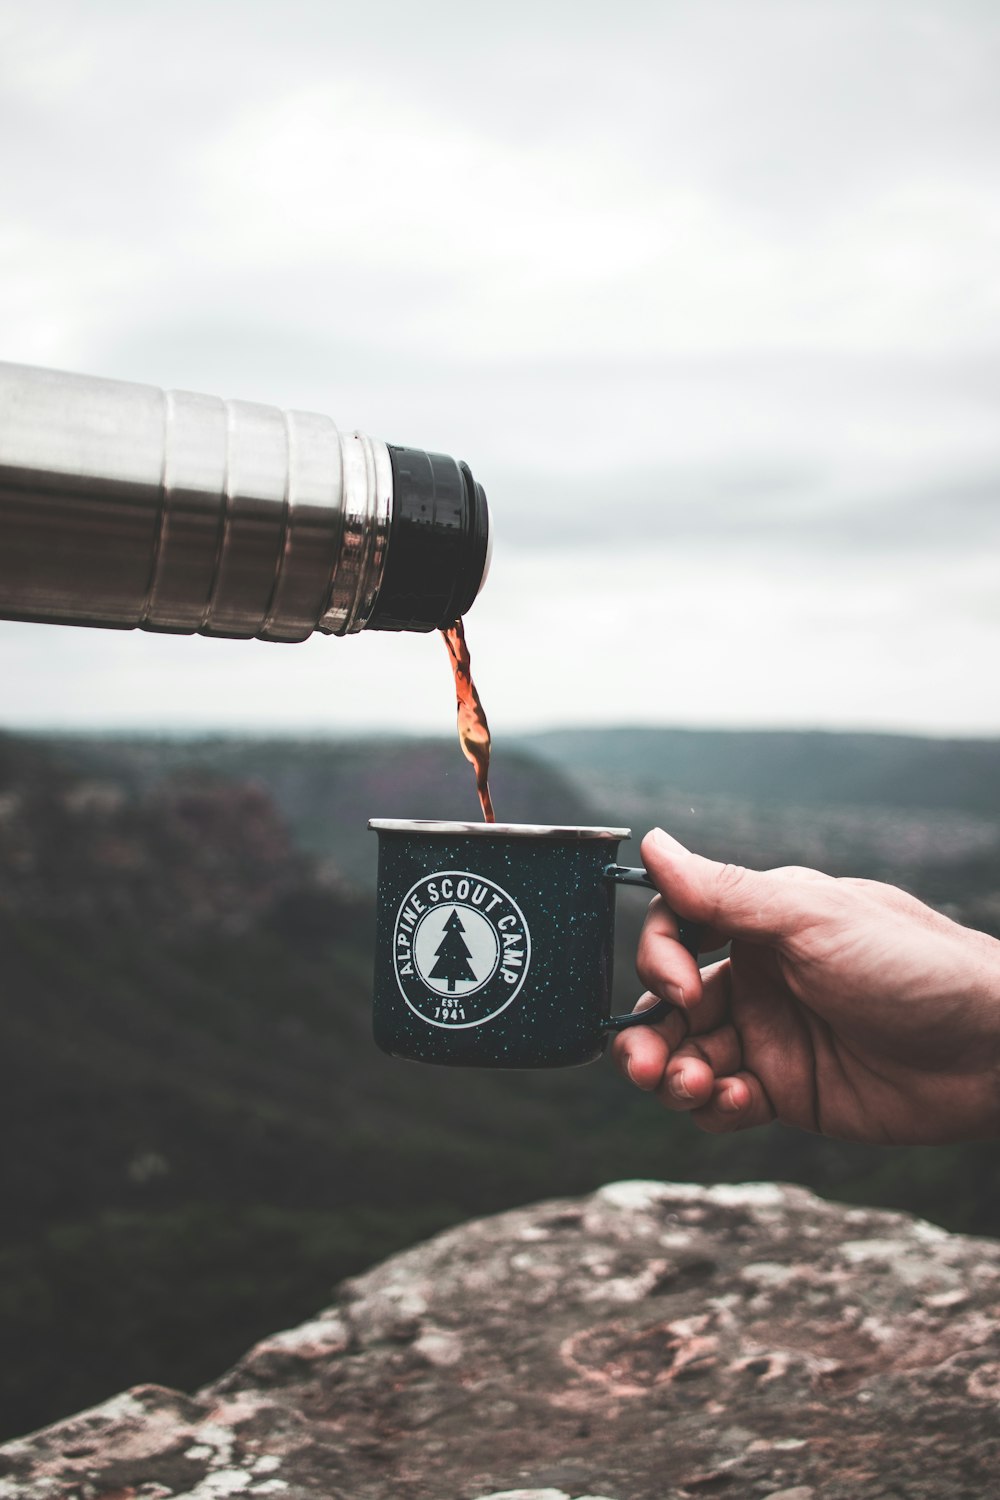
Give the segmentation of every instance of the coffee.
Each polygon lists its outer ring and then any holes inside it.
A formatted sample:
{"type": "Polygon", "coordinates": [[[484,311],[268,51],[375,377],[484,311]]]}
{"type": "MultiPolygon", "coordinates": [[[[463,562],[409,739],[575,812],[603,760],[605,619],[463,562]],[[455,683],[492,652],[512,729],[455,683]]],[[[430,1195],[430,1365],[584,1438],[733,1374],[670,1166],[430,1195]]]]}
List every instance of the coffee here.
{"type": "Polygon", "coordinates": [[[458,729],[462,751],[475,769],[477,790],[485,822],[494,824],[495,818],[488,783],[491,742],[489,727],[471,672],[470,655],[464,632],[463,620],[459,619],[450,627],[441,631],[452,665],[456,693],[458,729]]]}

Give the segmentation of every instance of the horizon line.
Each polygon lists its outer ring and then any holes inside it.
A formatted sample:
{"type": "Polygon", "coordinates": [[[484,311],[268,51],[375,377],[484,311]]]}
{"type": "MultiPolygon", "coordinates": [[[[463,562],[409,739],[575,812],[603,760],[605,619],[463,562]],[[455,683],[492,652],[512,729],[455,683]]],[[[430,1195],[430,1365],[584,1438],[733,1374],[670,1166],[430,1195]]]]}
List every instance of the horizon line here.
{"type": "MultiPolygon", "coordinates": [[[[342,728],[329,725],[213,725],[59,724],[0,724],[0,735],[12,737],[150,739],[185,741],[207,740],[310,741],[389,740],[451,742],[455,732],[359,725],[342,728]]],[[[772,737],[884,738],[991,744],[1000,743],[1000,728],[992,732],[979,730],[940,730],[892,727],[766,724],[744,725],[694,724],[626,720],[614,722],[579,722],[503,731],[498,745],[496,732],[493,736],[494,751],[506,744],[562,734],[667,734],[772,737]]]]}

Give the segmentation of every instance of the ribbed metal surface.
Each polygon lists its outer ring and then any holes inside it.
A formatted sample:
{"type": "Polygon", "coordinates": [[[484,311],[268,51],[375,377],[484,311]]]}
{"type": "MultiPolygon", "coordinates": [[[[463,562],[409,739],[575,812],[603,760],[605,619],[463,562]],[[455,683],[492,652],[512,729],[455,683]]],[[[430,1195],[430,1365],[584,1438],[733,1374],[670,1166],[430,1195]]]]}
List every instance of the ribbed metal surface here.
{"type": "Polygon", "coordinates": [[[392,473],[385,444],[358,433],[340,434],[330,418],[268,406],[0,363],[0,617],[282,641],[302,641],[316,629],[341,635],[363,629],[376,600],[384,566],[392,503],[392,473]]]}

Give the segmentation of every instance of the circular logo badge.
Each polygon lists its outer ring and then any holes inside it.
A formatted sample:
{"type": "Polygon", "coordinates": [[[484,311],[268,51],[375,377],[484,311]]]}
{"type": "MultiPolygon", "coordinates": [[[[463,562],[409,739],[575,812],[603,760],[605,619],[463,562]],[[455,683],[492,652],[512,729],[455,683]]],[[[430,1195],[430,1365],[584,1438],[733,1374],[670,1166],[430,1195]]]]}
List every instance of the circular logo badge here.
{"type": "Polygon", "coordinates": [[[472,1027],[491,1021],[512,1003],[524,983],[530,960],[530,936],[525,918],[513,898],[500,886],[485,877],[462,871],[441,871],[421,878],[408,892],[399,906],[393,932],[393,957],[398,986],[408,1007],[429,1024],[449,1028],[472,1027]]]}

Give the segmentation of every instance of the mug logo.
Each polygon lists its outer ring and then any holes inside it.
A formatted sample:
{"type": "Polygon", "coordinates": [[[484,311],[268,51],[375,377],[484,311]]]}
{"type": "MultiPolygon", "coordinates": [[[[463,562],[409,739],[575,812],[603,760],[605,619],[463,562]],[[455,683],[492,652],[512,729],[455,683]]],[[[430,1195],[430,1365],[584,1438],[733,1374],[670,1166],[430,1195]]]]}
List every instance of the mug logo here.
{"type": "Polygon", "coordinates": [[[491,879],[463,871],[441,871],[424,877],[409,890],[397,910],[393,936],[393,958],[397,982],[406,1004],[427,1023],[451,1029],[478,1026],[495,1018],[512,1003],[524,983],[530,960],[530,936],[525,918],[513,898],[491,879]]]}

